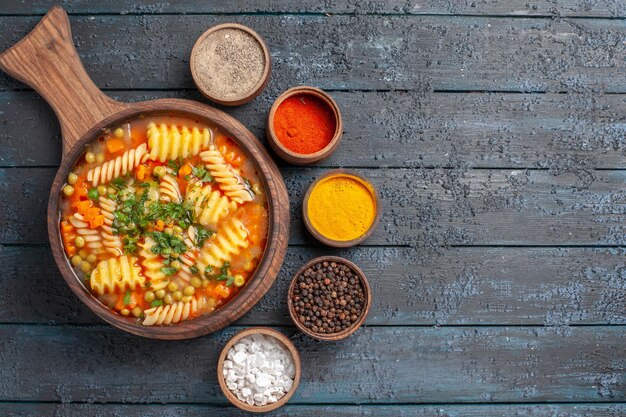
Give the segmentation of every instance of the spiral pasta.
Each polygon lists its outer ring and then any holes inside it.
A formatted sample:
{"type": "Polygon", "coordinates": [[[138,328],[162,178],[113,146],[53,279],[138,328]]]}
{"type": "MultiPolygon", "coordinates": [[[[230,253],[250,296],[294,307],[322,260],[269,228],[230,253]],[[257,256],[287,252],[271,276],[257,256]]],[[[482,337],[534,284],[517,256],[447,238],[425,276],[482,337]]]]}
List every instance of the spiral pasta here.
{"type": "Polygon", "coordinates": [[[177,180],[173,176],[169,174],[164,174],[159,183],[159,197],[161,201],[179,203],[183,200],[182,199],[177,180]]]}
{"type": "Polygon", "coordinates": [[[81,213],[74,213],[69,219],[70,224],[74,227],[76,233],[84,238],[86,247],[94,253],[99,254],[104,252],[104,246],[102,240],[102,236],[99,230],[91,229],[81,213]]]}
{"type": "Polygon", "coordinates": [[[263,259],[268,241],[270,197],[264,188],[267,184],[255,161],[234,138],[215,124],[178,114],[147,113],[111,126],[98,134],[97,140],[84,144],[84,154],[71,168],[62,187],[58,225],[67,262],[79,281],[84,281],[91,295],[120,319],[138,325],[184,325],[190,320],[223,307],[245,288],[263,259]]]}
{"type": "Polygon", "coordinates": [[[178,258],[182,265],[175,278],[175,283],[180,286],[189,285],[194,274],[191,269],[192,267],[196,265],[197,260],[196,237],[196,228],[190,225],[184,238],[184,242],[188,249],[178,258]]]}
{"type": "Polygon", "coordinates": [[[140,267],[136,265],[137,258],[130,256],[121,256],[104,260],[99,262],[97,266],[92,272],[90,278],[91,289],[100,295],[116,292],[121,292],[130,289],[134,289],[145,284],[145,278],[141,273],[140,267]]]}
{"type": "Polygon", "coordinates": [[[211,145],[208,150],[200,153],[200,157],[204,163],[206,168],[214,178],[222,192],[233,201],[240,204],[253,200],[254,195],[250,189],[231,165],[227,162],[219,151],[215,146],[211,145]]]}
{"type": "Polygon", "coordinates": [[[121,256],[123,253],[123,244],[122,240],[119,236],[114,234],[112,226],[115,219],[114,213],[117,208],[117,202],[105,197],[100,197],[99,200],[101,211],[105,218],[104,223],[101,227],[102,229],[103,245],[106,251],[115,256],[121,256]]]}
{"type": "Polygon", "coordinates": [[[236,209],[237,205],[234,201],[230,201],[227,197],[223,196],[217,191],[212,191],[210,184],[204,186],[199,182],[194,182],[189,184],[186,195],[186,201],[192,204],[194,208],[194,214],[197,222],[206,227],[210,227],[216,224],[223,218],[236,209]]]}
{"type": "Polygon", "coordinates": [[[128,150],[121,155],[114,159],[106,162],[96,167],[89,170],[87,174],[87,180],[92,182],[94,187],[100,184],[105,184],[119,177],[127,174],[134,170],[138,165],[146,161],[148,157],[147,150],[147,146],[144,142],[136,148],[128,150]]]}
{"type": "Polygon", "coordinates": [[[144,274],[150,281],[150,289],[155,291],[164,288],[169,284],[166,275],[160,270],[163,266],[160,256],[150,250],[157,244],[151,237],[146,237],[144,242],[138,244],[139,248],[138,254],[140,258],[140,263],[143,269],[144,274]]]}
{"type": "Polygon", "coordinates": [[[189,128],[185,126],[180,127],[163,123],[158,125],[154,123],[150,123],[147,127],[148,145],[150,153],[150,159],[162,162],[179,158],[185,158],[196,155],[210,144],[212,140],[212,133],[210,129],[206,128],[201,130],[197,127],[189,128]]]}
{"type": "Polygon", "coordinates": [[[208,266],[215,268],[219,268],[226,262],[228,262],[244,248],[249,247],[248,236],[248,232],[243,223],[235,217],[230,217],[214,237],[206,242],[199,252],[198,264],[203,270],[208,266]]]}
{"type": "Polygon", "coordinates": [[[146,326],[175,324],[188,319],[197,313],[198,309],[197,299],[193,298],[190,301],[185,303],[181,301],[168,305],[164,305],[152,308],[144,311],[145,317],[142,324],[146,326]]]}

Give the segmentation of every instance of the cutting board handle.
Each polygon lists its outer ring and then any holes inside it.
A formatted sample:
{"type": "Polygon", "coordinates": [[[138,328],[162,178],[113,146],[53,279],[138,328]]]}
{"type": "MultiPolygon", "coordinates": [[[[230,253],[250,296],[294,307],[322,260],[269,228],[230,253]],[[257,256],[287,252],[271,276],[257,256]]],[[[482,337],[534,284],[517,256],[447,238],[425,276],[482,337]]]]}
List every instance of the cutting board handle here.
{"type": "Polygon", "coordinates": [[[18,42],[0,55],[0,69],[33,88],[46,100],[56,113],[61,127],[63,146],[63,156],[67,155],[75,143],[92,127],[104,119],[127,107],[128,105],[114,100],[104,94],[94,83],[86,72],[74,47],[67,13],[61,6],[54,6],[48,12],[31,32],[18,42]]]}

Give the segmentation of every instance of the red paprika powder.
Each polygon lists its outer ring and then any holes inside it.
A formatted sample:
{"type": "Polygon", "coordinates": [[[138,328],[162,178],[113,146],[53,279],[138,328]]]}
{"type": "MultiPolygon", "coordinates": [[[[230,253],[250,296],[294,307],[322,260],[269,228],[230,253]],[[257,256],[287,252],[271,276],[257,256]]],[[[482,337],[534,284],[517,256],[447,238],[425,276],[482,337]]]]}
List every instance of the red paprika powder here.
{"type": "Polygon", "coordinates": [[[320,151],[328,145],[335,134],[336,124],[334,114],[328,104],[321,99],[312,95],[303,93],[288,97],[278,107],[274,116],[274,130],[279,141],[290,151],[301,154],[310,154],[320,151]]]}

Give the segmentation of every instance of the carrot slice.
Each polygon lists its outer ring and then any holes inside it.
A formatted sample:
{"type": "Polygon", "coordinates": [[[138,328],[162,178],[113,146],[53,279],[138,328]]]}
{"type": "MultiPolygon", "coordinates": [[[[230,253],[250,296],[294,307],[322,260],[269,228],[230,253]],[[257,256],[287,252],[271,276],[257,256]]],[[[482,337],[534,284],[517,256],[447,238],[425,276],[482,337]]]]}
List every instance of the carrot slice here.
{"type": "Polygon", "coordinates": [[[121,151],[125,148],[124,142],[120,139],[116,138],[111,138],[113,139],[109,139],[106,143],[107,149],[111,154],[114,154],[121,151]]]}
{"type": "Polygon", "coordinates": [[[135,173],[136,179],[141,181],[144,180],[148,169],[145,165],[140,165],[136,168],[135,173]]]}
{"type": "Polygon", "coordinates": [[[181,178],[183,178],[188,175],[191,174],[192,170],[192,166],[188,163],[186,163],[179,169],[178,176],[181,178]]]}
{"type": "Polygon", "coordinates": [[[92,202],[89,200],[82,200],[84,201],[79,201],[75,203],[78,213],[85,215],[87,211],[91,206],[92,208],[92,202]]]}
{"type": "Polygon", "coordinates": [[[155,230],[159,231],[163,231],[165,226],[164,220],[158,219],[155,226],[155,230]]]}
{"type": "Polygon", "coordinates": [[[100,214],[99,214],[90,219],[89,222],[89,226],[91,229],[95,229],[100,226],[104,224],[104,219],[105,219],[104,215],[100,214]]]}

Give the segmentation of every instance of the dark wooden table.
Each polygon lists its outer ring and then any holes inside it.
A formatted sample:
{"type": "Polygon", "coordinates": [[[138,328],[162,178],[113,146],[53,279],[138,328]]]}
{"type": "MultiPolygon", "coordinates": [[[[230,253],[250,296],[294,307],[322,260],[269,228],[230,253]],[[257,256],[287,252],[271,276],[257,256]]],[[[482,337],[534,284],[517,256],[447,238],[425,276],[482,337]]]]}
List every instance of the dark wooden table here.
{"type": "MultiPolygon", "coordinates": [[[[0,416],[236,416],[243,414],[228,406],[215,381],[216,355],[228,338],[245,325],[273,325],[292,336],[303,357],[303,382],[290,403],[274,415],[315,416],[625,416],[626,410],[626,5],[625,0],[449,0],[334,1],[318,2],[215,1],[141,2],[137,0],[67,1],[75,42],[88,72],[112,97],[130,101],[161,97],[200,98],[187,68],[193,41],[209,26],[233,20],[253,27],[267,40],[275,66],[266,92],[249,105],[228,110],[264,141],[264,125],[270,105],[280,92],[297,84],[310,84],[330,91],[344,111],[345,137],[337,153],[318,167],[304,169],[281,164],[292,202],[292,232],[285,265],[275,286],[253,311],[227,330],[192,341],[160,342],[133,337],[104,324],[70,293],[54,265],[45,234],[45,209],[50,184],[60,160],[59,128],[53,113],[33,91],[2,74],[0,85],[0,416]],[[336,252],[360,264],[370,279],[376,297],[366,326],[345,342],[332,344],[315,342],[295,333],[286,313],[285,294],[290,276],[309,257],[336,252]],[[304,229],[300,215],[302,193],[315,177],[337,166],[354,168],[371,178],[380,190],[384,208],[381,224],[372,238],[356,249],[336,251],[316,244],[304,229]]],[[[3,1],[0,7],[0,50],[27,34],[50,5],[48,1],[3,1]]]]}

